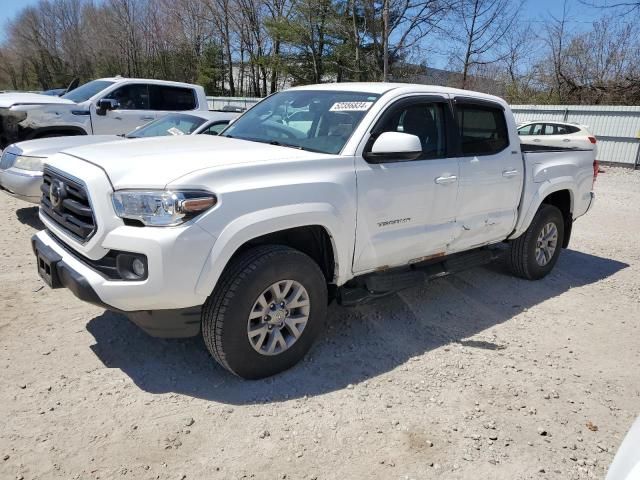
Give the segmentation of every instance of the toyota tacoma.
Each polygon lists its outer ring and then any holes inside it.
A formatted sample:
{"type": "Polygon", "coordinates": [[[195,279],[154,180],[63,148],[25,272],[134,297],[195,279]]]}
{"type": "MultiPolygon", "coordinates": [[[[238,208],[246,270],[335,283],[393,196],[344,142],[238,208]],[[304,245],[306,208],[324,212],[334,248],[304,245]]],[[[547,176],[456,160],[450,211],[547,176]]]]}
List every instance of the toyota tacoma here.
{"type": "Polygon", "coordinates": [[[44,169],[40,216],[46,228],[32,238],[39,274],[53,288],[66,287],[82,300],[123,313],[154,337],[202,336],[210,353],[226,369],[244,378],[263,378],[291,367],[304,356],[321,330],[330,300],[354,306],[409,286],[490,261],[504,254],[514,274],[529,280],[541,279],[552,270],[563,248],[568,245],[574,221],[591,208],[597,164],[592,149],[535,147],[528,150],[520,143],[514,118],[505,100],[490,95],[434,86],[382,83],[355,83],[302,86],[272,95],[251,108],[217,136],[154,138],[76,148],[48,159],[44,169]]]}

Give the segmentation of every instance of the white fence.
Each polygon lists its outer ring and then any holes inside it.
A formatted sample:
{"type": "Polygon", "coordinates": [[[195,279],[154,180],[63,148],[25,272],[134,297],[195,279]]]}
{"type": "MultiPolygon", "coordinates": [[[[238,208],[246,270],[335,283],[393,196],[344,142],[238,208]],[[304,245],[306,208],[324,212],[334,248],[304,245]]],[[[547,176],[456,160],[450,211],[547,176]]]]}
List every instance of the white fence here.
{"type": "Polygon", "coordinates": [[[546,120],[572,122],[587,126],[592,133],[597,137],[598,159],[605,162],[640,168],[640,106],[591,106],[569,105],[512,105],[511,107],[518,122],[546,120]]]}
{"type": "Polygon", "coordinates": [[[225,106],[240,107],[245,109],[249,108],[262,99],[257,97],[218,97],[208,96],[207,98],[209,110],[223,110],[225,106]]]}

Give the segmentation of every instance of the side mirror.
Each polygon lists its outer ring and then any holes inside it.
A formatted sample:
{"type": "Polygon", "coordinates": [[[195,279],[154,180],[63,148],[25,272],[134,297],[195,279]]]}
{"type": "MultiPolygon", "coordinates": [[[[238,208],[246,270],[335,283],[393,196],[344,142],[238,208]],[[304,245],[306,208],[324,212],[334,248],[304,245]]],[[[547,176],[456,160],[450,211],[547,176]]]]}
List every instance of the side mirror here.
{"type": "Polygon", "coordinates": [[[117,100],[113,99],[100,99],[97,103],[97,108],[96,113],[102,116],[106,115],[106,111],[113,110],[119,108],[119,104],[117,100]]]}
{"type": "Polygon", "coordinates": [[[415,135],[399,132],[382,132],[375,140],[369,151],[364,152],[363,157],[370,163],[382,163],[389,162],[406,161],[418,159],[422,154],[422,147],[420,139],[415,135]]]}

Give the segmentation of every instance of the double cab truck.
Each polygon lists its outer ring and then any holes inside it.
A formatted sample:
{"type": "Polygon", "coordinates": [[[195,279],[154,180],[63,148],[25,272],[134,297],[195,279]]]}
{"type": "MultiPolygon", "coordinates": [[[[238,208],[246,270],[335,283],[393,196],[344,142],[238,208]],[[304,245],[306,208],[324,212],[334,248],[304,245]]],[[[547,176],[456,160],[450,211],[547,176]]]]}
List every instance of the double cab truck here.
{"type": "Polygon", "coordinates": [[[116,77],[94,80],[70,91],[61,97],[31,93],[10,93],[0,94],[0,150],[13,143],[25,140],[56,136],[125,134],[135,128],[171,112],[208,111],[208,105],[203,87],[195,85],[168,81],[116,77]]]}
{"type": "Polygon", "coordinates": [[[155,138],[76,148],[48,159],[44,169],[40,216],[46,228],[32,238],[40,276],[53,288],[66,287],[82,300],[122,313],[153,336],[164,337],[202,336],[211,355],[228,370],[247,379],[263,378],[291,367],[305,355],[321,328],[331,300],[352,306],[390,294],[402,288],[505,256],[514,274],[533,281],[549,274],[570,237],[574,221],[590,209],[597,166],[594,150],[541,148],[522,150],[513,115],[504,100],[485,94],[433,86],[384,83],[306,85],[274,94],[247,111],[217,136],[155,138]]]}

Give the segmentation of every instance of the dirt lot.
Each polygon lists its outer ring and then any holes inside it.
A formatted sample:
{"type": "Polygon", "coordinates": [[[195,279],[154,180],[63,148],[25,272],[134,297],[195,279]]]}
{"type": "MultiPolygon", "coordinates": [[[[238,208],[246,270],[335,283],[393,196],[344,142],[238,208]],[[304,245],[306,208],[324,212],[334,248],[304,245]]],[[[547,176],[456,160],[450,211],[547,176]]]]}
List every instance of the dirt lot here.
{"type": "Polygon", "coordinates": [[[302,365],[267,381],[246,382],[229,375],[211,360],[200,340],[156,340],[148,337],[122,317],[82,303],[66,291],[45,288],[36,273],[28,238],[40,227],[36,209],[2,195],[0,235],[0,416],[0,479],[98,478],[171,479],[365,479],[444,478],[449,479],[602,478],[617,446],[640,409],[640,173],[610,168],[597,180],[597,206],[576,224],[570,250],[564,251],[553,274],[534,283],[511,278],[500,264],[472,270],[353,310],[332,306],[325,335],[302,365]]]}

